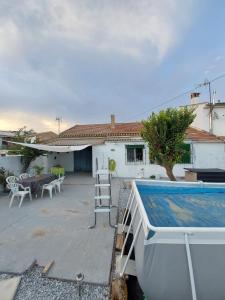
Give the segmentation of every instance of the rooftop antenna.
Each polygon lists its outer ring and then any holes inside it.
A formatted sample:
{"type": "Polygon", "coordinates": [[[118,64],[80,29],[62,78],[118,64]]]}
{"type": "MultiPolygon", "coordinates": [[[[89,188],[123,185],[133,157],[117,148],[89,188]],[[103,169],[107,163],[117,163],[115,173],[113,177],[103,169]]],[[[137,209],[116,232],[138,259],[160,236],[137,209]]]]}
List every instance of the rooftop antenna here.
{"type": "Polygon", "coordinates": [[[56,117],[56,121],[58,124],[58,136],[60,133],[60,125],[62,122],[62,117],[56,117]]]}
{"type": "Polygon", "coordinates": [[[207,87],[208,85],[209,99],[209,132],[212,133],[213,131],[212,119],[213,109],[214,104],[213,106],[212,96],[211,87],[211,82],[207,79],[205,79],[205,81],[197,86],[201,87],[203,86],[207,87]]]}
{"type": "Polygon", "coordinates": [[[214,89],[212,93],[213,94],[212,97],[212,104],[214,105],[216,101],[216,90],[214,89]]]}

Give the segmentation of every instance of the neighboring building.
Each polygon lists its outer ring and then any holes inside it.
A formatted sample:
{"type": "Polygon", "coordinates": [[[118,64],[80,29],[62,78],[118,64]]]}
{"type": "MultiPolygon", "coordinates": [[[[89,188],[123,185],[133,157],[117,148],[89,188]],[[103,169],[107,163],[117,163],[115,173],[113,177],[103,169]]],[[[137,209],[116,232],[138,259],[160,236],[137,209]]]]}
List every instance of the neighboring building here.
{"type": "MultiPolygon", "coordinates": [[[[147,145],[142,139],[140,135],[142,124],[138,122],[132,123],[116,123],[114,114],[111,117],[111,123],[101,124],[77,125],[61,133],[59,137],[48,143],[51,145],[91,145],[84,150],[60,154],[48,154],[48,161],[49,167],[55,164],[60,164],[64,166],[66,171],[71,172],[91,172],[94,176],[97,166],[97,162],[99,168],[107,168],[109,159],[114,159],[116,163],[116,170],[115,175],[121,177],[143,177],[148,178],[152,175],[159,177],[165,177],[166,175],[164,168],[149,161],[149,153],[147,145]]],[[[186,135],[187,155],[184,156],[181,162],[174,167],[174,172],[176,176],[184,176],[184,167],[209,168],[225,168],[225,163],[224,142],[216,136],[205,131],[194,128],[188,128],[186,135]]]]}
{"type": "Polygon", "coordinates": [[[8,142],[6,141],[9,141],[15,136],[16,132],[14,131],[0,131],[0,153],[6,153],[7,151],[8,142]]]}
{"type": "Polygon", "coordinates": [[[199,99],[200,93],[192,93],[191,96],[191,105],[196,107],[195,114],[196,112],[196,117],[193,123],[192,122],[192,126],[212,133],[218,136],[224,136],[225,138],[225,102],[219,102],[221,101],[213,102],[210,106],[210,103],[206,102],[199,102],[199,99]]]}
{"type": "Polygon", "coordinates": [[[30,142],[33,143],[37,142],[42,144],[47,143],[59,136],[57,134],[51,131],[47,131],[47,132],[36,133],[32,134],[29,138],[26,139],[30,142]]]}

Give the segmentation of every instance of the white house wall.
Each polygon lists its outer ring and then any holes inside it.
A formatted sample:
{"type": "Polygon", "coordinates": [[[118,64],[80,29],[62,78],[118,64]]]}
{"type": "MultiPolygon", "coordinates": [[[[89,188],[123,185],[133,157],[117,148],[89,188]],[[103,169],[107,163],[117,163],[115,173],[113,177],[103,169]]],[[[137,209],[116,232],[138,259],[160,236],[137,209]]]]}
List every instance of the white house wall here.
{"type": "Polygon", "coordinates": [[[215,107],[213,110],[213,124],[212,122],[213,132],[214,134],[220,136],[225,136],[225,108],[219,107],[215,107]]]}
{"type": "MultiPolygon", "coordinates": [[[[212,128],[212,133],[219,136],[225,136],[225,107],[214,107],[213,111],[212,128]]],[[[205,103],[201,104],[198,104],[195,111],[196,116],[191,126],[204,130],[209,132],[209,108],[204,108],[206,107],[205,103]]]]}
{"type": "Polygon", "coordinates": [[[193,146],[193,153],[194,167],[197,168],[218,168],[225,169],[225,144],[223,143],[195,143],[193,146]]]}
{"type": "MultiPolygon", "coordinates": [[[[149,159],[149,154],[147,145],[145,145],[144,154],[145,152],[145,162],[141,164],[126,164],[126,149],[125,145],[134,144],[139,144],[143,145],[143,142],[132,142],[128,143],[114,142],[108,142],[103,145],[99,145],[93,146],[93,175],[95,174],[96,168],[96,157],[98,161],[99,168],[107,168],[108,163],[108,159],[114,159],[116,162],[116,169],[115,176],[124,177],[143,177],[148,178],[152,175],[163,177],[166,177],[166,173],[164,168],[158,165],[154,164],[150,164],[149,159]]],[[[183,177],[185,173],[184,167],[205,168],[221,168],[225,169],[225,147],[223,143],[198,143],[196,142],[191,145],[193,150],[192,154],[193,164],[177,164],[174,168],[174,172],[175,176],[179,177],[183,177]]]]}
{"type": "MultiPolygon", "coordinates": [[[[93,146],[93,177],[96,170],[96,157],[98,160],[98,164],[99,168],[107,168],[108,164],[108,159],[114,159],[116,162],[116,169],[115,176],[122,177],[143,177],[148,178],[152,175],[163,177],[166,177],[166,173],[164,168],[158,165],[154,164],[150,164],[149,159],[149,153],[147,145],[145,145],[144,154],[145,158],[145,162],[141,164],[126,164],[126,145],[135,144],[143,145],[143,142],[130,142],[126,143],[116,142],[114,143],[112,142],[108,142],[103,145],[99,145],[93,146]]],[[[192,167],[192,164],[177,164],[174,168],[174,172],[176,176],[180,177],[184,177],[184,167],[192,167]]]]}
{"type": "Polygon", "coordinates": [[[29,169],[32,171],[32,167],[35,165],[43,166],[44,168],[43,173],[49,173],[51,168],[55,166],[55,165],[59,165],[63,166],[66,172],[73,172],[74,168],[74,152],[69,152],[67,153],[49,153],[46,155],[40,156],[35,159],[31,164],[29,169]]]}
{"type": "Polygon", "coordinates": [[[7,156],[0,156],[0,167],[2,167],[8,171],[9,171],[15,175],[17,176],[21,173],[22,169],[21,156],[19,155],[11,155],[7,156]]]}

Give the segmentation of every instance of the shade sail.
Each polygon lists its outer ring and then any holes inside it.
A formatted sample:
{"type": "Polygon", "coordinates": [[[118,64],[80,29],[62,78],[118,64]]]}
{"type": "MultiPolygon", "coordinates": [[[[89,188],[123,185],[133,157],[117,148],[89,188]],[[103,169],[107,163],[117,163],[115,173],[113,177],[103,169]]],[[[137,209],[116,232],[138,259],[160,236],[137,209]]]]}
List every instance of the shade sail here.
{"type": "Polygon", "coordinates": [[[70,146],[57,146],[51,145],[39,144],[23,143],[8,141],[8,142],[19,145],[25,147],[27,147],[40,150],[52,152],[68,152],[79,151],[84,149],[92,145],[88,145],[70,146]]]}

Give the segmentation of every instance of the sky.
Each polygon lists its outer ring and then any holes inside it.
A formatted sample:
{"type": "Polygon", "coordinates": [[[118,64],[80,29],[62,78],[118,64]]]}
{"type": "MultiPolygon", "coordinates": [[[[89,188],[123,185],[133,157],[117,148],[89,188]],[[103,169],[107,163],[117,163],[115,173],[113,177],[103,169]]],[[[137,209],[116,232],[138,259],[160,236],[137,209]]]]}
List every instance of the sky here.
{"type": "MultiPolygon", "coordinates": [[[[178,106],[190,103],[190,95],[187,94],[172,101],[170,99],[184,92],[195,88],[207,79],[211,80],[225,73],[225,0],[219,0],[90,0],[0,0],[0,130],[16,130],[24,126],[35,131],[57,131],[56,117],[62,118],[61,131],[76,124],[110,122],[110,114],[115,114],[117,122],[139,121],[148,117],[152,111],[158,111],[170,106],[178,106]]],[[[216,100],[225,101],[225,77],[212,83],[212,89],[216,90],[216,100]]],[[[195,90],[201,92],[200,101],[208,101],[209,97],[206,87],[202,87],[195,90]]]]}

